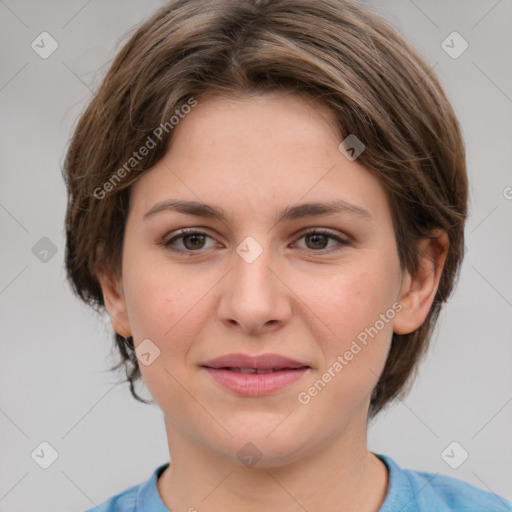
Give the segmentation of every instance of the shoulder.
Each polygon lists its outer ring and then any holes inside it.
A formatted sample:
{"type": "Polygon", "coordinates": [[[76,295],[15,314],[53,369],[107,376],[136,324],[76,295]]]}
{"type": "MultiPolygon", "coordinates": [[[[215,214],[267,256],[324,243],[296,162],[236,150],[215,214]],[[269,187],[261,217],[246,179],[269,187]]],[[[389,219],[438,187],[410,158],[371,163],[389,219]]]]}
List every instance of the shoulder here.
{"type": "Polygon", "coordinates": [[[142,488],[143,484],[139,484],[128,488],[120,493],[107,499],[98,505],[85,511],[86,512],[97,512],[99,508],[103,512],[136,512],[136,507],[137,497],[141,488],[142,488]]]}
{"type": "Polygon", "coordinates": [[[407,500],[406,510],[413,512],[419,512],[435,510],[439,512],[512,512],[512,501],[488,491],[479,488],[459,479],[438,473],[423,472],[400,468],[394,460],[386,456],[379,456],[386,464],[390,473],[390,480],[389,491],[400,489],[405,506],[407,500]]]}
{"type": "Polygon", "coordinates": [[[433,503],[438,503],[445,506],[447,510],[453,511],[476,512],[486,511],[489,512],[512,512],[512,502],[502,497],[474,486],[464,481],[448,476],[440,474],[405,470],[407,476],[416,494],[416,499],[420,506],[427,507],[431,507],[433,503]]]}
{"type": "Polygon", "coordinates": [[[157,488],[157,479],[168,466],[169,462],[156,468],[152,473],[149,479],[145,482],[134,485],[98,504],[98,505],[83,512],[96,512],[100,510],[103,512],[142,512],[148,510],[155,512],[168,512],[160,498],[157,488]]]}

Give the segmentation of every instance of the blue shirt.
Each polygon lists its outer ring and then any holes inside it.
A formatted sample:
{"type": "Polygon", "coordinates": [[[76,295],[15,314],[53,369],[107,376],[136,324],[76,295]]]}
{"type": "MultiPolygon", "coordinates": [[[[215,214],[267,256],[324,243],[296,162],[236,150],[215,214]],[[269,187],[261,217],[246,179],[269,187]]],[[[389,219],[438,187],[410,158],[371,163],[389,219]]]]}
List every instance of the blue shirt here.
{"type": "MultiPolygon", "coordinates": [[[[468,483],[458,479],[440,474],[421,472],[400,468],[394,460],[387,456],[376,454],[386,465],[389,472],[388,491],[385,500],[378,512],[507,512],[512,511],[512,501],[478,488],[468,483]]],[[[146,482],[133,486],[101,503],[99,509],[103,512],[170,512],[163,503],[159,495],[156,484],[159,476],[170,464],[166,463],[158,467],[146,482]]],[[[91,508],[84,512],[97,512],[97,508],[91,508]]]]}

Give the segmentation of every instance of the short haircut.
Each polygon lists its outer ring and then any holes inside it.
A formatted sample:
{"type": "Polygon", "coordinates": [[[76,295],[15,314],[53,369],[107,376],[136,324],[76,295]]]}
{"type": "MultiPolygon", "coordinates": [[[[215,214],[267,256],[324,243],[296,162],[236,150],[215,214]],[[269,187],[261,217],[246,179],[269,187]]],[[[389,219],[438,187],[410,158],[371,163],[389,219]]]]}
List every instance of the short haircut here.
{"type": "MultiPolygon", "coordinates": [[[[113,61],[96,93],[82,114],[69,143],[62,170],[68,193],[65,264],[68,279],[75,294],[100,313],[106,308],[96,271],[100,268],[120,277],[123,240],[131,185],[163,157],[173,134],[173,115],[176,119],[208,95],[240,96],[270,92],[295,92],[322,103],[335,114],[340,141],[353,134],[366,146],[358,159],[385,188],[390,204],[401,270],[416,271],[419,261],[415,243],[439,228],[447,232],[449,248],[435,299],[424,323],[412,333],[401,335],[394,333],[385,367],[371,397],[369,417],[375,416],[388,402],[405,393],[428,346],[443,302],[447,300],[456,282],[464,252],[464,225],[467,215],[468,188],[464,145],[456,116],[436,76],[420,56],[394,29],[373,12],[349,0],[172,0],[136,28],[113,61]],[[142,159],[133,157],[143,147],[150,147],[150,138],[154,144],[142,159]]],[[[121,361],[111,369],[124,369],[133,397],[144,402],[133,386],[141,376],[132,340],[113,333],[121,361]]]]}

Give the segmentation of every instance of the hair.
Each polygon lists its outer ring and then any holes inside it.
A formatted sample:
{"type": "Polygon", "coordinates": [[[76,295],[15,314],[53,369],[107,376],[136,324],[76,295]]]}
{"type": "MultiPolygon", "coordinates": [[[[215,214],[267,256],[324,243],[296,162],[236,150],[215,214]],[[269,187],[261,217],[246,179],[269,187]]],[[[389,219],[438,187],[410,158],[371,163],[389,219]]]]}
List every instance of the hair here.
{"type": "MultiPolygon", "coordinates": [[[[174,0],[167,3],[129,34],[129,39],[114,58],[100,86],[82,114],[70,140],[62,171],[67,188],[65,268],[74,293],[99,313],[106,309],[97,273],[100,268],[119,278],[121,272],[123,240],[132,184],[164,157],[173,133],[172,118],[209,95],[239,96],[275,92],[294,92],[323,103],[335,116],[341,142],[351,133],[364,143],[365,149],[357,158],[383,186],[388,194],[401,269],[414,272],[420,263],[416,245],[418,239],[432,237],[433,230],[442,229],[448,234],[449,248],[435,298],[424,323],[412,333],[401,335],[394,333],[385,366],[371,396],[369,419],[391,401],[405,393],[428,346],[443,302],[447,300],[456,282],[464,253],[464,225],[467,215],[468,188],[464,145],[456,116],[436,76],[420,56],[392,27],[371,11],[349,0],[174,0]],[[137,152],[151,140],[153,145],[142,159],[137,152]]],[[[132,339],[113,333],[120,360],[111,370],[123,368],[133,397],[148,404],[135,390],[134,384],[141,376],[132,339]]]]}

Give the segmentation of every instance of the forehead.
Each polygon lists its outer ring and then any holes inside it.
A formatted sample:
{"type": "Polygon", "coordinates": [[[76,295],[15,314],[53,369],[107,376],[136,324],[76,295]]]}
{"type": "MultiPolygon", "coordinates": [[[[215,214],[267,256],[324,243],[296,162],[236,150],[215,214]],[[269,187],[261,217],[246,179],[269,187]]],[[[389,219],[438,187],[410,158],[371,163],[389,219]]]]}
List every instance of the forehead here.
{"type": "Polygon", "coordinates": [[[337,131],[335,115],[322,103],[297,94],[272,93],[241,97],[214,97],[199,99],[196,107],[180,121],[173,131],[173,136],[167,153],[155,167],[144,174],[132,187],[133,207],[144,214],[157,202],[173,197],[218,205],[227,213],[250,211],[255,215],[270,213],[294,203],[344,200],[354,202],[378,216],[386,206],[385,191],[373,175],[360,162],[348,160],[338,148],[341,139],[337,131]]]}
{"type": "Polygon", "coordinates": [[[274,149],[285,155],[293,150],[298,151],[314,142],[328,143],[327,138],[335,145],[340,136],[336,131],[336,119],[334,113],[324,104],[313,98],[289,92],[275,92],[237,96],[207,96],[199,100],[195,109],[181,121],[174,131],[174,136],[171,144],[183,151],[190,149],[190,145],[196,145],[194,155],[203,156],[202,149],[207,150],[206,143],[215,144],[217,150],[214,155],[220,157],[226,154],[233,156],[243,152],[244,157],[252,156],[257,159],[265,157],[258,152],[258,148],[274,149]],[[205,140],[201,148],[197,146],[197,139],[205,140]]]}

